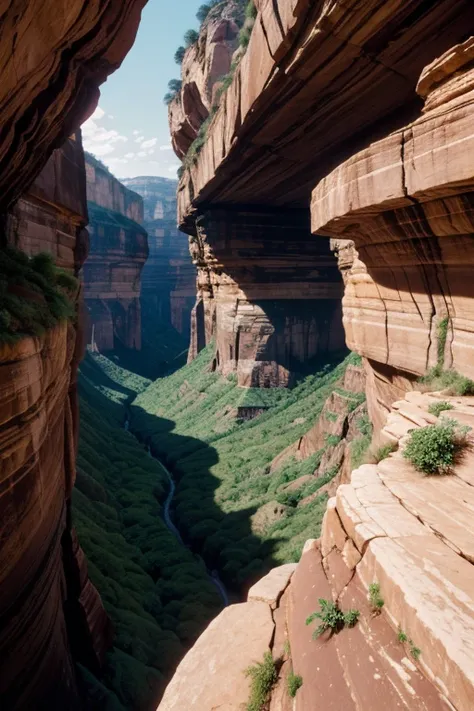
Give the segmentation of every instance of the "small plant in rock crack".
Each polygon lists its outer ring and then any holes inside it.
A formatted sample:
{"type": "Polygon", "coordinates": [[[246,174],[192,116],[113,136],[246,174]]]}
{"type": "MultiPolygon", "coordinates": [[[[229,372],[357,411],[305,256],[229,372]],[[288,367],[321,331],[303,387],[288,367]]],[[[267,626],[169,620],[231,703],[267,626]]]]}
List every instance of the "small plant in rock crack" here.
{"type": "Polygon", "coordinates": [[[412,640],[409,640],[410,649],[410,653],[415,660],[417,661],[419,658],[421,654],[421,649],[415,646],[415,645],[412,640]]]}
{"type": "Polygon", "coordinates": [[[369,585],[369,598],[372,609],[374,614],[380,614],[381,610],[384,605],[384,601],[380,593],[380,584],[375,582],[369,585]]]}
{"type": "Polygon", "coordinates": [[[265,708],[269,698],[271,690],[278,678],[278,673],[276,665],[270,652],[264,652],[263,662],[258,662],[246,669],[245,675],[250,678],[250,697],[245,711],[261,711],[265,708]]]}
{"type": "Polygon", "coordinates": [[[437,418],[443,411],[455,409],[454,407],[450,402],[446,401],[440,401],[430,404],[428,410],[429,413],[435,415],[437,418]]]}
{"type": "Polygon", "coordinates": [[[400,628],[399,628],[397,636],[399,642],[402,643],[402,644],[407,642],[408,641],[408,637],[404,631],[400,628]]]}
{"type": "Polygon", "coordinates": [[[291,698],[295,697],[298,690],[303,684],[303,680],[301,676],[293,674],[295,673],[291,670],[287,678],[287,686],[288,694],[291,698]]]}
{"type": "Polygon", "coordinates": [[[313,633],[312,638],[316,639],[329,629],[332,634],[339,632],[345,627],[353,627],[356,623],[360,615],[359,610],[350,610],[344,613],[339,607],[338,604],[321,597],[318,601],[320,606],[320,611],[315,612],[308,616],[306,620],[306,626],[316,620],[320,620],[320,624],[313,633]]]}

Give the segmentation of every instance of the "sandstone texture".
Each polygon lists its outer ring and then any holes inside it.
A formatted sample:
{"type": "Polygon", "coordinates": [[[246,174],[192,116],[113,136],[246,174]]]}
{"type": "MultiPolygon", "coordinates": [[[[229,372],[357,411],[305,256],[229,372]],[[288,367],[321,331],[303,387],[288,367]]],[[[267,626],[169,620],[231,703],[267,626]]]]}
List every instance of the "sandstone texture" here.
{"type": "Polygon", "coordinates": [[[225,375],[236,371],[239,384],[248,387],[284,387],[291,383],[293,374],[314,358],[340,351],[344,346],[340,306],[342,283],[334,256],[327,245],[312,239],[308,231],[307,214],[301,211],[269,211],[249,208],[236,210],[208,210],[197,217],[197,235],[190,238],[190,251],[198,270],[198,292],[191,323],[191,341],[189,354],[190,360],[213,338],[216,343],[216,368],[225,375]]]}
{"type": "Polygon", "coordinates": [[[147,233],[141,224],[143,220],[143,202],[141,197],[124,186],[99,162],[87,153],[86,160],[87,192],[88,201],[90,245],[89,257],[84,267],[84,295],[88,316],[88,343],[100,351],[123,349],[141,350],[141,324],[140,279],[142,268],[148,256],[147,233]]]}
{"type": "Polygon", "coordinates": [[[141,277],[142,341],[146,340],[150,333],[159,324],[170,325],[185,338],[189,338],[191,313],[196,299],[196,270],[190,257],[187,236],[177,230],[176,205],[176,195],[177,181],[153,176],[143,176],[122,180],[123,185],[142,196],[144,205],[144,213],[143,224],[148,234],[149,256],[144,266],[141,277]]]}
{"type": "MultiPolygon", "coordinates": [[[[88,578],[87,565],[72,526],[69,500],[75,479],[75,459],[78,430],[76,371],[82,352],[82,321],[79,304],[78,325],[63,322],[40,338],[26,338],[12,345],[2,345],[0,349],[0,406],[2,429],[0,448],[0,647],[0,699],[5,709],[77,708],[78,701],[71,655],[94,670],[100,665],[111,638],[110,626],[97,592],[88,578]]],[[[58,265],[76,274],[87,253],[87,211],[83,151],[78,134],[66,142],[63,149],[55,151],[39,177],[10,213],[7,224],[9,242],[30,254],[45,251],[52,253],[58,265]]]]}
{"type": "MultiPolygon", "coordinates": [[[[370,146],[343,163],[315,187],[312,203],[312,228],[315,233],[329,234],[335,238],[352,240],[352,265],[347,255],[350,247],[342,246],[345,276],[344,323],[348,345],[366,357],[374,370],[374,398],[387,408],[409,382],[437,364],[440,358],[445,368],[453,368],[469,377],[474,377],[474,317],[471,306],[474,294],[470,273],[474,257],[472,210],[474,180],[471,160],[474,148],[474,72],[471,67],[474,54],[473,38],[451,50],[423,70],[417,91],[425,100],[424,112],[416,121],[370,146]],[[376,387],[385,376],[394,380],[391,388],[376,387]],[[447,320],[447,337],[440,334],[440,324],[447,320]]],[[[375,412],[377,403],[373,401],[374,419],[381,419],[375,412]]]]}
{"type": "Polygon", "coordinates": [[[59,147],[95,109],[99,96],[99,85],[118,67],[133,43],[145,0],[107,0],[100,2],[96,0],[18,0],[14,3],[1,2],[2,32],[0,110],[2,121],[0,132],[0,181],[1,187],[0,209],[2,213],[24,194],[46,163],[53,149],[59,147]]]}
{"type": "Polygon", "coordinates": [[[196,137],[200,127],[207,118],[214,103],[215,92],[220,80],[227,75],[231,67],[232,57],[238,45],[239,28],[242,27],[245,4],[242,0],[226,0],[210,11],[201,29],[198,42],[187,49],[182,64],[182,89],[169,106],[169,119],[173,148],[179,159],[183,157],[196,137]]]}
{"type": "MultiPolygon", "coordinates": [[[[270,711],[362,711],[386,709],[405,709],[415,711],[470,711],[474,702],[474,571],[474,530],[471,517],[474,462],[473,450],[468,448],[449,476],[423,476],[402,456],[409,430],[438,421],[428,410],[431,404],[447,399],[453,407],[448,414],[461,424],[474,425],[474,405],[471,398],[413,391],[393,406],[381,435],[383,441],[390,441],[397,450],[378,464],[360,466],[329,500],[319,541],[307,541],[299,564],[276,568],[250,589],[247,603],[233,607],[231,639],[250,616],[253,626],[247,630],[253,646],[256,634],[260,635],[260,655],[270,645],[279,676],[269,702],[270,711]],[[332,635],[327,631],[315,640],[311,636],[319,621],[306,624],[307,617],[319,609],[319,598],[336,602],[341,610],[359,610],[357,625],[332,635]],[[291,704],[286,689],[286,678],[291,670],[302,677],[302,685],[291,704]],[[369,585],[378,584],[382,607],[375,609],[370,599],[369,585]],[[268,630],[260,631],[270,610],[275,628],[268,643],[268,630]]],[[[227,711],[241,709],[249,697],[239,695],[229,700],[225,695],[228,689],[248,691],[242,663],[234,664],[234,673],[221,678],[215,675],[216,661],[228,653],[228,640],[210,632],[225,626],[227,610],[216,619],[185,658],[168,688],[159,710],[184,708],[195,692],[196,682],[191,671],[200,661],[199,710],[206,711],[217,708],[221,686],[227,711]]]]}

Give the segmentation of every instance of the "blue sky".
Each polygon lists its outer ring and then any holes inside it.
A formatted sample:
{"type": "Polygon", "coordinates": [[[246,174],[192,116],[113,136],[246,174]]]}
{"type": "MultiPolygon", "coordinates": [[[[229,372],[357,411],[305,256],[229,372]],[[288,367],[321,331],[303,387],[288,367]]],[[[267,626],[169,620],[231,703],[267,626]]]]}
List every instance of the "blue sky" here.
{"type": "Polygon", "coordinates": [[[168,126],[167,109],[163,101],[169,79],[180,77],[180,68],[174,61],[173,56],[178,46],[182,44],[185,31],[190,28],[199,29],[195,15],[198,8],[205,0],[149,0],[143,11],[141,23],[134,45],[120,67],[101,87],[101,97],[98,108],[94,114],[83,126],[84,147],[103,161],[117,177],[134,177],[140,175],[152,175],[176,178],[176,171],[180,164],[171,148],[168,126]]]}

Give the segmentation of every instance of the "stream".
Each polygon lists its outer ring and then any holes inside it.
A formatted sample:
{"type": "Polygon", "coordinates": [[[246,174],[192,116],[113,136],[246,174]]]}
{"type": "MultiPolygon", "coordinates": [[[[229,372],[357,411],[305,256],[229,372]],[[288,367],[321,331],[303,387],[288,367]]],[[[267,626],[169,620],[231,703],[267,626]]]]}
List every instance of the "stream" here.
{"type": "MultiPolygon", "coordinates": [[[[191,550],[189,546],[184,541],[179,530],[174,523],[171,516],[171,508],[176,490],[176,484],[171,474],[167,468],[152,451],[150,446],[147,443],[146,448],[148,455],[158,463],[165,473],[169,482],[169,491],[163,506],[163,519],[167,527],[176,538],[181,545],[191,550]]],[[[230,604],[228,594],[224,584],[220,578],[217,570],[209,570],[205,564],[203,558],[197,554],[193,553],[202,563],[205,567],[210,580],[217,589],[223,602],[224,608],[230,604]]],[[[124,429],[135,437],[140,444],[143,444],[135,434],[130,431],[130,422],[128,414],[124,423],[124,429]]]]}

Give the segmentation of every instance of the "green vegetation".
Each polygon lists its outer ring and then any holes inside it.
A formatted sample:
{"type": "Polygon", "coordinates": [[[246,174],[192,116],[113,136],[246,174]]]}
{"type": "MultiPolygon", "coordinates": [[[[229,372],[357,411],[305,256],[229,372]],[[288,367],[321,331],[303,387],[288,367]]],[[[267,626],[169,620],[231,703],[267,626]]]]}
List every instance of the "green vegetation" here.
{"type": "Polygon", "coordinates": [[[251,683],[250,698],[246,708],[249,711],[264,711],[272,689],[278,678],[277,668],[270,652],[265,652],[264,657],[262,662],[258,662],[254,665],[247,668],[245,675],[250,677],[251,683]]]}
{"type": "Polygon", "coordinates": [[[376,463],[378,463],[389,456],[393,452],[395,451],[396,447],[396,443],[388,443],[381,446],[374,451],[373,457],[376,463]]]}
{"type": "Polygon", "coordinates": [[[335,446],[340,442],[341,438],[340,436],[331,434],[327,434],[325,438],[325,442],[328,447],[333,447],[335,446]]]}
{"type": "Polygon", "coordinates": [[[181,90],[182,85],[182,81],[177,79],[173,79],[168,82],[168,87],[169,91],[165,94],[164,99],[164,103],[168,105],[177,97],[181,90]]]}
{"type": "Polygon", "coordinates": [[[467,395],[474,394],[474,382],[462,375],[452,369],[444,370],[445,350],[447,338],[450,322],[448,317],[444,317],[438,324],[437,329],[437,365],[430,370],[427,374],[419,379],[419,382],[431,391],[446,389],[450,395],[467,395]]]}
{"type": "Polygon", "coordinates": [[[401,629],[399,628],[397,636],[399,642],[401,643],[405,643],[408,641],[408,637],[405,632],[401,629]]]}
{"type": "Polygon", "coordinates": [[[193,29],[190,29],[186,31],[184,35],[184,39],[185,47],[188,48],[197,42],[199,38],[199,32],[193,29]]]}
{"type": "Polygon", "coordinates": [[[184,59],[184,54],[185,56],[186,48],[183,46],[179,46],[174,55],[174,60],[176,64],[181,65],[184,59]]]}
{"type": "Polygon", "coordinates": [[[337,421],[338,417],[337,413],[326,410],[325,413],[325,417],[328,421],[335,422],[337,421]]]}
{"type": "Polygon", "coordinates": [[[288,694],[290,698],[294,698],[298,690],[303,684],[303,680],[301,676],[293,674],[295,673],[291,670],[287,677],[287,686],[288,694]]]}
{"type": "Polygon", "coordinates": [[[454,406],[450,402],[446,401],[440,401],[431,404],[428,408],[428,412],[438,417],[443,411],[450,410],[454,409],[454,406]]]}
{"type": "Polygon", "coordinates": [[[373,610],[376,613],[380,612],[384,605],[384,601],[380,593],[380,587],[379,583],[374,582],[369,585],[369,600],[373,610]]]}
{"type": "Polygon", "coordinates": [[[321,598],[318,599],[321,610],[313,613],[306,619],[306,625],[310,625],[315,619],[320,620],[320,624],[313,633],[313,639],[316,639],[329,629],[331,635],[338,632],[345,627],[353,627],[357,622],[360,615],[360,611],[351,609],[346,612],[341,611],[337,603],[321,598]]]}
{"type": "Polygon", "coordinates": [[[154,450],[170,468],[177,483],[175,516],[181,531],[194,550],[202,554],[210,568],[218,568],[227,585],[240,588],[280,563],[298,561],[305,540],[318,537],[328,496],[314,497],[303,506],[302,500],[313,493],[338,472],[333,469],[286,497],[278,488],[306,474],[312,475],[318,467],[326,447],[300,463],[288,457],[279,467],[270,468],[272,460],[309,430],[321,414],[323,406],[351,359],[321,367],[312,375],[300,378],[293,389],[257,390],[240,388],[234,379],[224,378],[210,369],[214,349],[211,344],[191,363],[167,377],[157,381],[136,398],[132,406],[132,429],[151,442],[154,450]],[[237,408],[250,402],[261,403],[263,398],[269,409],[255,419],[243,422],[237,418],[237,408]]]}
{"type": "Polygon", "coordinates": [[[410,649],[410,653],[412,656],[416,661],[418,660],[421,654],[421,649],[416,646],[415,645],[412,640],[409,640],[410,649]]]}
{"type": "Polygon", "coordinates": [[[438,323],[437,328],[437,335],[438,339],[437,348],[437,360],[439,367],[443,368],[445,357],[445,349],[449,324],[449,318],[445,317],[438,323]]]}
{"type": "Polygon", "coordinates": [[[117,710],[150,711],[155,708],[161,691],[184,653],[222,606],[217,590],[209,578],[202,561],[179,543],[162,521],[162,504],[169,489],[169,482],[163,469],[122,425],[125,419],[125,403],[146,387],[149,381],[124,370],[103,356],[89,353],[81,366],[79,385],[81,405],[81,424],[76,486],[73,495],[73,517],[80,541],[87,557],[90,577],[100,593],[115,630],[114,646],[110,653],[100,682],[83,670],[82,678],[93,698],[100,700],[97,707],[117,710]]]}
{"type": "Polygon", "coordinates": [[[443,419],[438,424],[416,429],[411,431],[410,438],[403,454],[414,466],[418,470],[426,474],[449,474],[453,466],[467,445],[467,434],[470,430],[470,427],[460,426],[455,420],[443,419]]]}
{"type": "Polygon", "coordinates": [[[0,343],[13,343],[26,336],[41,336],[50,328],[63,320],[76,318],[74,302],[78,288],[78,282],[73,275],[55,266],[53,256],[47,253],[39,253],[31,258],[21,251],[10,247],[1,251],[0,256],[0,343]]]}
{"type": "Polygon", "coordinates": [[[357,427],[361,435],[361,436],[353,440],[350,447],[351,457],[351,465],[352,469],[356,469],[364,462],[372,440],[372,425],[366,413],[357,418],[357,427]]]}

